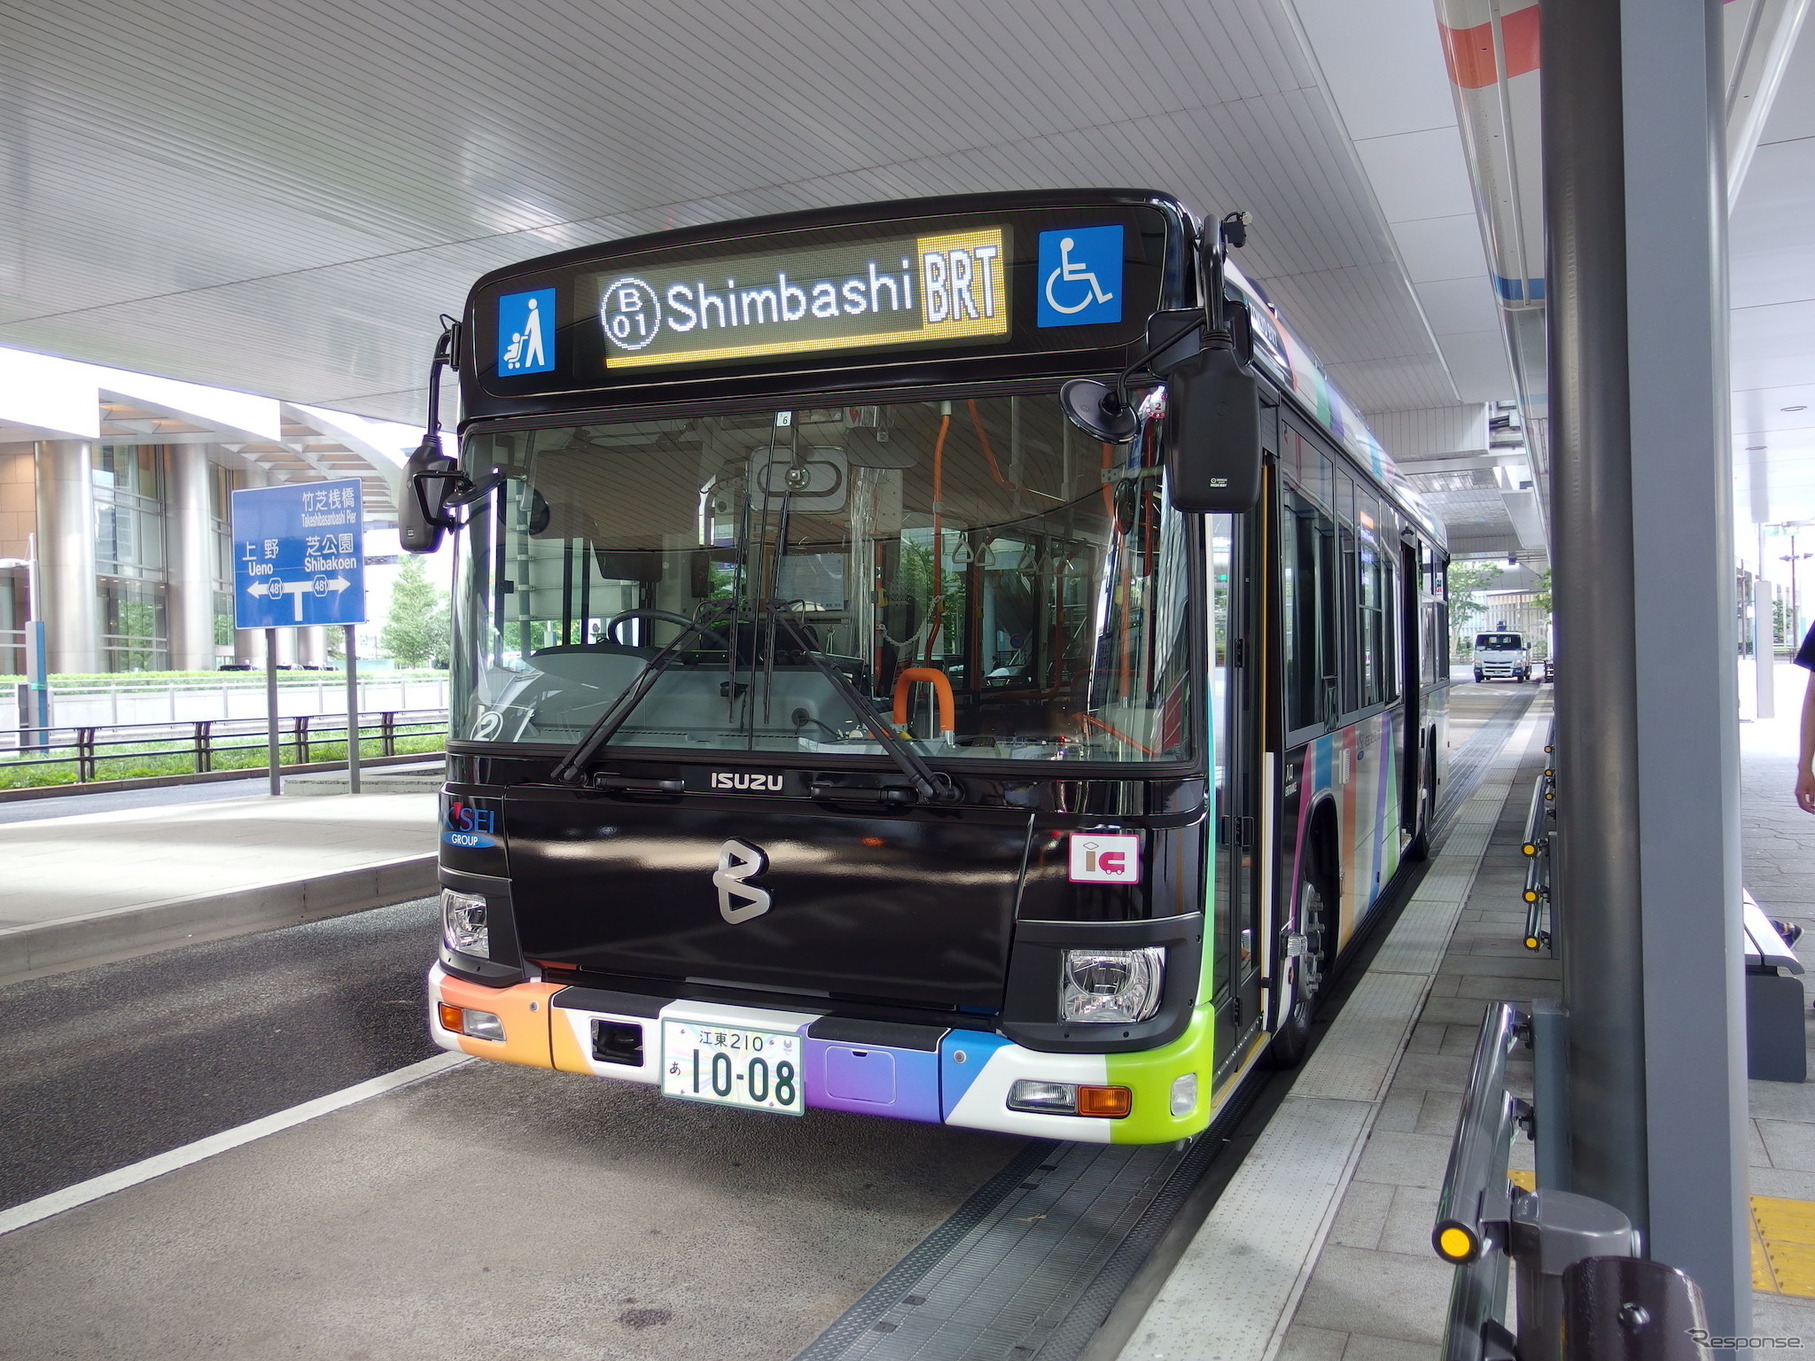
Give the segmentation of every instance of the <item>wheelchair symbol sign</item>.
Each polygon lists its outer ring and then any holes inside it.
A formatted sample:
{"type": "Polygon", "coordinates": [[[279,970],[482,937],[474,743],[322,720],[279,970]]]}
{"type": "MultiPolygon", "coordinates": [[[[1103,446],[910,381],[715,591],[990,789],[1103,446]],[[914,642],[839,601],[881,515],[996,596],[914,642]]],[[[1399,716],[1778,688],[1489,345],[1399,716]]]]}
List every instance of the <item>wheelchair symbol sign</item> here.
{"type": "Polygon", "coordinates": [[[1038,272],[1042,283],[1037,303],[1037,325],[1042,328],[1119,322],[1122,316],[1123,226],[1115,225],[1042,232],[1038,240],[1038,272]]]}

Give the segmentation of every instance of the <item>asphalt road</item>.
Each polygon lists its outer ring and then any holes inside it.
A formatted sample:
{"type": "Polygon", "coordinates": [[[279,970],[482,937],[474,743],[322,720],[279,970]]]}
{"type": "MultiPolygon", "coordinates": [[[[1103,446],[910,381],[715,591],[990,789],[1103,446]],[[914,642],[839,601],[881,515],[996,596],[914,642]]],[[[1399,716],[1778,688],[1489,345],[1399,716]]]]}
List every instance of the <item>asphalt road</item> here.
{"type": "Polygon", "coordinates": [[[440,1053],[426,1034],[424,979],[436,946],[435,901],[423,899],[359,914],[201,945],[0,989],[0,1205],[8,1207],[440,1053]]]}
{"type": "MultiPolygon", "coordinates": [[[[281,1131],[0,1236],[0,1360],[275,1361],[300,1355],[415,1361],[541,1361],[788,1361],[1024,1146],[1013,1137],[815,1110],[797,1120],[666,1100],[650,1087],[478,1062],[281,1131]]],[[[434,947],[434,901],[426,899],[323,922],[182,949],[0,990],[0,1207],[11,1206],[438,1054],[425,1035],[424,978],[434,947]]]]}

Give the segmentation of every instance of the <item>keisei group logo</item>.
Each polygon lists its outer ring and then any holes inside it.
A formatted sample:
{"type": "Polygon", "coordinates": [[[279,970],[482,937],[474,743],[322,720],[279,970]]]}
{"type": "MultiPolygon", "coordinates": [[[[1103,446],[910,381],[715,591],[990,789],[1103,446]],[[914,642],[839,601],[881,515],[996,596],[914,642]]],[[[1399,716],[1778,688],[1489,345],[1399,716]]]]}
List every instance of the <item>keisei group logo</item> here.
{"type": "Polygon", "coordinates": [[[444,821],[443,843],[465,849],[480,849],[495,846],[496,822],[497,815],[494,810],[478,809],[456,799],[448,803],[444,821]]]}
{"type": "Polygon", "coordinates": [[[1070,881],[1076,883],[1139,884],[1141,876],[1141,839],[1138,834],[1070,833],[1069,843],[1070,881]]]}
{"type": "Polygon", "coordinates": [[[551,371],[554,367],[555,289],[544,289],[502,296],[498,304],[498,348],[497,371],[501,376],[514,376],[551,371]]]}

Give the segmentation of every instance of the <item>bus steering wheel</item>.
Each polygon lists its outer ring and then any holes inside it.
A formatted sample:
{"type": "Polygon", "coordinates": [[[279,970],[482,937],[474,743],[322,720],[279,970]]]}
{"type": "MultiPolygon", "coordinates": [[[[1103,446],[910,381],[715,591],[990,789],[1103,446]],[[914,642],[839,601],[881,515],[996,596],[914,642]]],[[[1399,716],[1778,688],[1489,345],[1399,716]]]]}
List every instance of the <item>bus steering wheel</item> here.
{"type": "Polygon", "coordinates": [[[639,608],[621,612],[607,621],[604,631],[606,639],[620,645],[627,645],[618,635],[618,629],[621,624],[631,619],[642,618],[673,623],[691,629],[708,642],[730,651],[730,642],[724,635],[698,624],[687,616],[674,612],[656,609],[643,609],[639,608]]]}

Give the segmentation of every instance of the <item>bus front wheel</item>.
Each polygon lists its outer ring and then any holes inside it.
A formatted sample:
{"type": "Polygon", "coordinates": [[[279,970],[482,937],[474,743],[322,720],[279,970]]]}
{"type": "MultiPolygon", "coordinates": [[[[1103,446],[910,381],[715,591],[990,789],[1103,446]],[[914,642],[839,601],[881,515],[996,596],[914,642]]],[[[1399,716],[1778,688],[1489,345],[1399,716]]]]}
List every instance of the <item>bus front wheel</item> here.
{"type": "Polygon", "coordinates": [[[1289,1006],[1269,1047],[1269,1057],[1274,1068],[1287,1069],[1297,1066],[1308,1050],[1311,1027],[1326,979],[1329,936],[1329,902],[1313,874],[1301,870],[1298,917],[1303,942],[1302,951],[1294,958],[1291,954],[1291,932],[1282,933],[1280,945],[1281,975],[1289,968],[1295,974],[1289,1006]]]}

